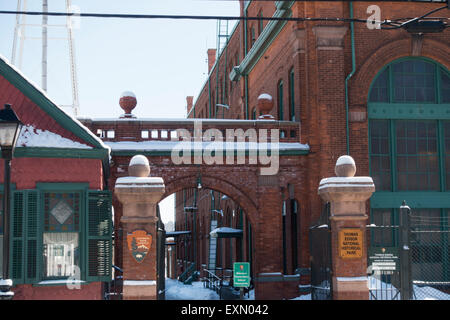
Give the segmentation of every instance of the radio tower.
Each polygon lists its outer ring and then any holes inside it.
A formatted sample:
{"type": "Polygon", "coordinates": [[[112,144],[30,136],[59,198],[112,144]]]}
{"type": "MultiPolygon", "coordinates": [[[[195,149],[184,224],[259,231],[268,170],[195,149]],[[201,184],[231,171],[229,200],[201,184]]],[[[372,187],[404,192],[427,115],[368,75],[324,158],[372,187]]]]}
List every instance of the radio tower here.
{"type": "MultiPolygon", "coordinates": [[[[64,40],[68,41],[68,52],[69,56],[70,72],[72,95],[72,104],[68,105],[60,105],[61,108],[67,109],[76,117],[79,113],[78,87],[76,70],[75,49],[73,35],[73,29],[74,23],[71,16],[67,16],[65,24],[48,24],[48,15],[42,15],[42,20],[41,24],[35,24],[27,23],[27,15],[17,13],[15,26],[11,59],[12,64],[17,65],[19,69],[22,69],[23,63],[23,57],[25,40],[41,40],[42,49],[41,64],[41,86],[44,91],[47,91],[48,69],[48,60],[47,56],[48,50],[48,40],[64,40]],[[60,37],[56,38],[48,37],[48,28],[62,28],[66,30],[67,37],[60,37]],[[40,37],[35,37],[27,36],[27,28],[41,28],[42,32],[40,37]]],[[[27,0],[17,0],[17,11],[27,12],[27,0]]],[[[71,0],[66,0],[65,7],[66,12],[73,12],[73,8],[71,5],[71,0]]],[[[49,12],[48,7],[48,0],[42,0],[42,12],[49,12]]]]}

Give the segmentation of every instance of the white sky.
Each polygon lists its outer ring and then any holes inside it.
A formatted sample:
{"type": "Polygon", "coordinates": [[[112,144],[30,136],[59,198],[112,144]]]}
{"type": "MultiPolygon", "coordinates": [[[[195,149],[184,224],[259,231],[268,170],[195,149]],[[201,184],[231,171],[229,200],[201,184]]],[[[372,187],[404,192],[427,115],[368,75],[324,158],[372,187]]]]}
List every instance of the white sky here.
{"type": "MultiPolygon", "coordinates": [[[[186,96],[192,95],[196,98],[206,80],[207,74],[207,48],[216,48],[216,20],[211,20],[117,19],[81,18],[75,22],[75,50],[80,106],[80,115],[94,118],[99,117],[117,117],[124,112],[117,104],[122,91],[132,91],[137,95],[138,104],[133,113],[138,117],[169,118],[182,118],[186,116],[186,96]]],[[[239,4],[237,0],[127,0],[72,0],[72,5],[84,13],[119,13],[185,15],[239,16],[239,4]]],[[[72,103],[68,46],[66,40],[56,40],[48,39],[48,94],[58,105],[67,105],[72,103]]],[[[41,41],[28,39],[24,41],[22,66],[20,68],[25,75],[36,83],[41,85],[41,41]]],[[[0,15],[0,54],[11,60],[16,15],[0,15]]],[[[161,212],[173,215],[173,196],[161,202],[161,212]]],[[[21,0],[28,3],[27,11],[42,11],[42,0],[21,0]]],[[[18,1],[10,0],[0,0],[0,10],[16,10],[18,1]]],[[[50,11],[64,11],[65,1],[57,0],[48,0],[50,11]]],[[[41,37],[41,28],[29,26],[24,30],[27,37],[41,37]]],[[[66,37],[65,29],[55,27],[48,30],[49,37],[66,37]]],[[[64,24],[67,19],[59,17],[49,17],[48,24],[64,24]]],[[[40,25],[43,17],[27,16],[27,23],[40,25]]],[[[19,64],[19,51],[17,51],[15,65],[19,64]]],[[[233,20],[229,25],[229,31],[236,24],[233,20]]]]}

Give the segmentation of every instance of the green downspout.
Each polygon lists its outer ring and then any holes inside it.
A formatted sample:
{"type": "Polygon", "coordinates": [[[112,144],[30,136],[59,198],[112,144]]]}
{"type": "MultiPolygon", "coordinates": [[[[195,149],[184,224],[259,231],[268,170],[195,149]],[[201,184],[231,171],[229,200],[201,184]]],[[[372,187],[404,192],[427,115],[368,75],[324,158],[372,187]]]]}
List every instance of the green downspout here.
{"type": "MultiPolygon", "coordinates": [[[[224,72],[223,85],[222,90],[224,99],[223,100],[221,103],[228,105],[228,90],[225,90],[227,81],[228,80],[227,73],[228,64],[227,63],[228,42],[228,36],[227,39],[225,49],[225,65],[224,72]]],[[[225,110],[222,106],[222,119],[224,119],[224,114],[225,110]]],[[[227,28],[227,35],[228,33],[228,26],[227,28]]]]}
{"type": "Polygon", "coordinates": [[[208,89],[209,101],[208,99],[209,105],[209,114],[208,118],[211,118],[211,88],[210,77],[209,75],[208,82],[208,89]]]}
{"type": "MultiPolygon", "coordinates": [[[[195,208],[193,211],[193,234],[192,238],[193,246],[193,260],[196,271],[197,269],[197,260],[198,262],[197,255],[197,239],[196,220],[196,215],[197,211],[195,208]]],[[[196,208],[197,208],[198,203],[197,205],[198,193],[197,195],[198,190],[196,189],[194,189],[194,203],[193,207],[196,208]]]]}
{"type": "MultiPolygon", "coordinates": [[[[214,117],[217,118],[217,105],[219,102],[219,74],[220,76],[219,70],[220,66],[219,59],[220,58],[219,53],[217,53],[216,64],[216,84],[215,95],[214,100],[215,98],[214,105],[214,117]]],[[[217,51],[219,49],[218,47],[217,51]]]]}
{"type": "MultiPolygon", "coordinates": [[[[350,153],[349,146],[349,108],[348,87],[348,82],[350,78],[354,75],[356,67],[355,66],[355,55],[354,34],[354,22],[352,21],[350,22],[351,32],[351,38],[352,60],[352,70],[350,74],[346,77],[345,82],[345,91],[346,123],[346,137],[347,155],[351,154],[350,153]]],[[[353,19],[353,3],[354,2],[350,1],[350,19],[353,19]]]]}
{"type": "MultiPolygon", "coordinates": [[[[248,119],[248,76],[246,75],[244,75],[244,86],[245,106],[245,119],[248,119]]],[[[248,52],[247,43],[247,19],[245,19],[244,22],[244,30],[245,28],[244,37],[244,58],[245,58],[248,52]]],[[[244,17],[247,17],[247,9],[244,9],[244,17]]]]}

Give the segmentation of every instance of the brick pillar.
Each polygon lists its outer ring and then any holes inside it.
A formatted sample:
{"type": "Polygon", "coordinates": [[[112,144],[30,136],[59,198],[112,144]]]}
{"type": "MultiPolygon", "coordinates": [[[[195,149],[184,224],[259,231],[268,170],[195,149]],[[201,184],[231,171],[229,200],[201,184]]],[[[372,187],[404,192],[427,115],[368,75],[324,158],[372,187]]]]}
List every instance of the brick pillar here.
{"type": "Polygon", "coordinates": [[[118,178],[115,185],[115,193],[118,199],[123,204],[123,214],[121,218],[121,222],[123,226],[123,285],[123,300],[157,300],[157,258],[156,254],[157,244],[157,228],[156,224],[158,220],[156,213],[157,204],[165,190],[163,179],[158,177],[148,177],[150,170],[147,158],[138,154],[131,159],[128,171],[130,176],[118,178]]]}
{"type": "Polygon", "coordinates": [[[327,178],[321,180],[318,192],[322,199],[331,205],[331,214],[330,221],[331,225],[332,275],[333,299],[340,300],[369,300],[369,293],[367,275],[367,253],[366,230],[367,219],[366,210],[366,202],[375,190],[372,177],[354,177],[356,167],[353,159],[349,156],[342,156],[337,160],[335,170],[337,177],[327,178]]]}

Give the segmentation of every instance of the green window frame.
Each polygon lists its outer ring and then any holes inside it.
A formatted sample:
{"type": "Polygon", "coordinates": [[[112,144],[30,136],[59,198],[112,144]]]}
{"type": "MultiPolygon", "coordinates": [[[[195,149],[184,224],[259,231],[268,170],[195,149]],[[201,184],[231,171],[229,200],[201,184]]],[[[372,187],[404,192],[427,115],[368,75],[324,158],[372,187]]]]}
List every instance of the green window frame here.
{"type": "Polygon", "coordinates": [[[283,80],[280,80],[278,83],[277,88],[278,106],[278,108],[279,120],[282,121],[284,117],[283,110],[284,112],[284,107],[283,88],[283,80]]]}
{"type": "Polygon", "coordinates": [[[290,115],[289,120],[292,121],[296,121],[295,108],[295,78],[294,69],[292,68],[289,73],[289,99],[290,111],[290,115]]]}
{"type": "Polygon", "coordinates": [[[445,103],[448,93],[443,93],[448,85],[440,80],[449,76],[449,72],[443,66],[429,59],[423,58],[410,57],[394,61],[382,69],[372,83],[368,99],[370,173],[373,177],[378,192],[404,193],[424,191],[437,193],[450,191],[450,180],[447,184],[450,173],[450,103],[445,103]],[[416,84],[420,86],[423,82],[416,82],[424,75],[431,76],[433,84],[434,101],[413,101],[409,98],[399,103],[394,94],[395,88],[408,88],[406,84],[415,89],[416,84]]]}
{"type": "Polygon", "coordinates": [[[88,183],[37,183],[36,189],[22,190],[15,190],[12,194],[11,222],[10,267],[11,276],[14,284],[24,284],[43,285],[56,284],[46,280],[56,279],[64,281],[75,278],[81,280],[81,283],[111,281],[112,255],[112,226],[111,195],[110,191],[88,190],[88,183]],[[79,252],[79,275],[56,277],[46,277],[43,272],[44,268],[44,233],[46,233],[45,198],[48,193],[55,193],[62,194],[75,193],[79,195],[79,234],[78,238],[79,252]]]}

